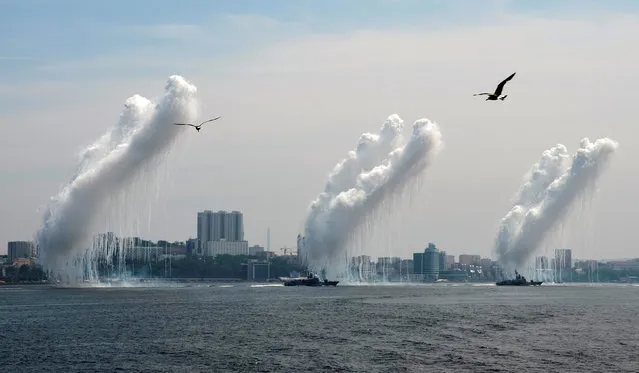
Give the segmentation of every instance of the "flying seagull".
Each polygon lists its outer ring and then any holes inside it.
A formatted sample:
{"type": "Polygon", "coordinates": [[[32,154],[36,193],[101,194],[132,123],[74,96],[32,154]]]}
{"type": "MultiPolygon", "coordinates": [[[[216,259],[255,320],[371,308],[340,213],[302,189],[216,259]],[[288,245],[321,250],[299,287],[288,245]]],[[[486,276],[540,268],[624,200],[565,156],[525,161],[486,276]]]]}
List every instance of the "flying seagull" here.
{"type": "Polygon", "coordinates": [[[172,123],[175,125],[185,125],[194,127],[199,133],[200,130],[202,125],[206,123],[214,121],[221,118],[220,116],[219,116],[212,119],[210,119],[200,123],[201,124],[196,125],[189,123],[172,123]]]}
{"type": "Polygon", "coordinates": [[[506,83],[514,77],[516,73],[514,73],[508,77],[501,82],[499,84],[496,89],[494,93],[481,93],[475,94],[472,96],[483,95],[488,95],[487,99],[485,100],[495,100],[499,99],[503,101],[507,96],[508,95],[505,95],[501,97],[499,97],[501,94],[506,83]]]}

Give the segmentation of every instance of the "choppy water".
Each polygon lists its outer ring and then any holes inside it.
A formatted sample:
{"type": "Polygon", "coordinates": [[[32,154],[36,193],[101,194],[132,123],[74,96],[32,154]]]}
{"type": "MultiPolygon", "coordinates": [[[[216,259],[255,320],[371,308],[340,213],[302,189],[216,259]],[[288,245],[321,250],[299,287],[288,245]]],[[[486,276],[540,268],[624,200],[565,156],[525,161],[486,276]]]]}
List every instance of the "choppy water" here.
{"type": "Polygon", "coordinates": [[[466,285],[398,286],[339,286],[335,288],[263,287],[237,284],[224,287],[58,289],[32,286],[0,288],[0,371],[12,372],[325,372],[639,372],[639,286],[547,286],[522,288],[466,285]]]}

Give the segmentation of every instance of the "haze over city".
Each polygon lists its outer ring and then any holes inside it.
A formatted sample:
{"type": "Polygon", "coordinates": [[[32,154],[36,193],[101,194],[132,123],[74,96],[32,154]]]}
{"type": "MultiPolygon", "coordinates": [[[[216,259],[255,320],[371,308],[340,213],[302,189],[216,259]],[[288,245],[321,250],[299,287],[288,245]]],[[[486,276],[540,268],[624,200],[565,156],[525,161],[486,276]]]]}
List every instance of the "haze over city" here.
{"type": "Polygon", "coordinates": [[[114,1],[108,9],[97,4],[70,2],[32,5],[15,2],[3,2],[3,48],[0,63],[5,75],[0,83],[0,110],[4,135],[0,140],[1,200],[0,240],[31,239],[42,223],[43,207],[73,175],[78,153],[116,123],[124,101],[133,94],[156,98],[170,75],[180,74],[197,86],[200,119],[221,114],[224,120],[208,125],[199,133],[187,130],[168,159],[149,227],[142,227],[140,235],[152,239],[183,240],[196,235],[196,213],[206,209],[243,211],[246,239],[252,244],[265,244],[267,226],[271,232],[271,248],[294,247],[297,234],[302,232],[309,205],[322,190],[330,171],[343,159],[363,132],[376,132],[390,115],[396,113],[409,125],[423,116],[437,123],[443,135],[444,148],[426,172],[422,188],[398,214],[390,228],[395,254],[406,257],[433,242],[451,254],[473,253],[492,258],[496,231],[527,171],[547,149],[561,142],[572,155],[583,138],[609,137],[621,141],[615,158],[599,181],[595,202],[548,250],[567,245],[581,258],[616,258],[637,256],[632,236],[634,195],[639,180],[633,161],[638,155],[633,100],[627,95],[639,81],[633,68],[639,61],[639,53],[626,46],[639,42],[639,4],[628,1],[595,2],[529,3],[505,1],[465,2],[370,1],[366,7],[343,1],[310,2],[270,2],[267,8],[259,2],[198,2],[195,8],[159,3],[151,16],[145,6],[114,1]],[[494,104],[471,96],[485,90],[515,70],[518,76],[507,85],[508,100],[494,104]]]}

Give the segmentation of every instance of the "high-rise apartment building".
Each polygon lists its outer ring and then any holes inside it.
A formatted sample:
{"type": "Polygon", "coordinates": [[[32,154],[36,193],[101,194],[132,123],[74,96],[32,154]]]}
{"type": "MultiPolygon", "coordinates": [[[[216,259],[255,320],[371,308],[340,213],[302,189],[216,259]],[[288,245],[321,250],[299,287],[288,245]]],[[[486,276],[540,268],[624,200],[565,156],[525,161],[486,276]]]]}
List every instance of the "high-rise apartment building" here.
{"type": "Polygon", "coordinates": [[[447,265],[449,269],[453,267],[455,264],[455,256],[453,255],[446,255],[446,259],[447,265]]]}
{"type": "Polygon", "coordinates": [[[211,241],[218,241],[222,240],[231,241],[244,241],[244,237],[243,214],[238,211],[230,211],[232,212],[220,211],[214,212],[210,210],[206,210],[197,213],[197,230],[198,248],[200,253],[207,247],[207,243],[211,241]]]}
{"type": "Polygon", "coordinates": [[[447,271],[451,268],[450,267],[448,264],[446,251],[440,251],[439,254],[439,271],[447,271]]]}
{"type": "Polygon", "coordinates": [[[35,244],[31,241],[8,241],[8,258],[9,262],[13,262],[17,258],[29,258],[35,256],[35,244]]]}
{"type": "Polygon", "coordinates": [[[439,251],[434,244],[430,243],[424,251],[423,257],[423,261],[424,281],[429,282],[433,282],[438,280],[439,272],[439,261],[440,255],[439,251]]]}
{"type": "Polygon", "coordinates": [[[459,254],[459,261],[460,265],[465,266],[469,266],[473,265],[476,266],[480,266],[481,264],[481,259],[480,255],[461,254],[460,256],[459,254]]]}
{"type": "Polygon", "coordinates": [[[561,282],[572,282],[572,253],[571,249],[555,249],[555,266],[554,268],[556,281],[561,282]]]}
{"type": "Polygon", "coordinates": [[[416,274],[420,274],[420,275],[424,273],[424,253],[414,253],[413,256],[413,273],[416,274]]]}

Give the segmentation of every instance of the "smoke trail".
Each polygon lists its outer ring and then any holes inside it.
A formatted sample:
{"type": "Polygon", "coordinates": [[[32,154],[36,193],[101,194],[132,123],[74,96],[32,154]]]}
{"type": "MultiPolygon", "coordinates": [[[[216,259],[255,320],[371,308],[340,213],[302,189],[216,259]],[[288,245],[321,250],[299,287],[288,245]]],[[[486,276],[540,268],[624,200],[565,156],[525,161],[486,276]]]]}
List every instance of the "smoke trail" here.
{"type": "Polygon", "coordinates": [[[519,232],[525,213],[539,203],[544,198],[544,194],[551,183],[565,171],[566,167],[566,163],[569,157],[567,149],[564,145],[559,144],[543,152],[542,156],[539,162],[533,165],[531,169],[524,178],[525,181],[518,192],[513,207],[502,220],[496,247],[497,254],[501,257],[507,254],[511,244],[511,240],[515,239],[519,232]]]}
{"type": "Polygon", "coordinates": [[[151,101],[137,94],[125,100],[124,109],[116,126],[113,127],[99,139],[91,145],[84,149],[80,154],[79,164],[72,180],[77,178],[81,174],[94,166],[110,152],[115,148],[121,144],[123,140],[129,137],[134,129],[140,126],[143,121],[148,119],[151,112],[154,106],[151,101]]]}
{"type": "Polygon", "coordinates": [[[85,150],[80,156],[79,164],[72,179],[57,196],[53,197],[44,217],[43,225],[36,235],[39,248],[39,259],[45,268],[58,274],[74,277],[79,274],[67,272],[73,270],[78,271],[73,262],[90,246],[92,233],[99,218],[107,213],[106,208],[119,209],[122,213],[123,206],[108,206],[109,202],[119,198],[142,175],[148,174],[148,169],[156,167],[170,150],[178,135],[185,129],[170,124],[175,121],[193,121],[196,115],[196,88],[180,76],[170,76],[165,87],[165,93],[157,105],[137,94],[127,100],[118,124],[85,150]]]}
{"type": "Polygon", "coordinates": [[[349,152],[347,158],[339,163],[330,175],[324,190],[311,205],[305,224],[305,237],[302,257],[313,271],[326,270],[327,274],[334,275],[340,263],[345,265],[349,259],[347,245],[351,243],[355,234],[389,200],[403,192],[408,184],[422,173],[442,147],[441,134],[436,124],[426,119],[420,119],[413,124],[413,133],[405,144],[401,135],[403,121],[394,113],[383,125],[379,134],[366,133],[362,135],[355,150],[349,152]]]}
{"type": "Polygon", "coordinates": [[[556,224],[561,224],[577,199],[585,195],[595,184],[601,173],[609,163],[610,158],[619,145],[609,138],[601,138],[592,143],[587,137],[581,140],[580,146],[569,165],[566,147],[560,144],[544,152],[539,163],[534,165],[520,191],[513,207],[501,221],[501,225],[496,241],[496,250],[499,260],[507,271],[524,265],[552,231],[556,224]]]}

